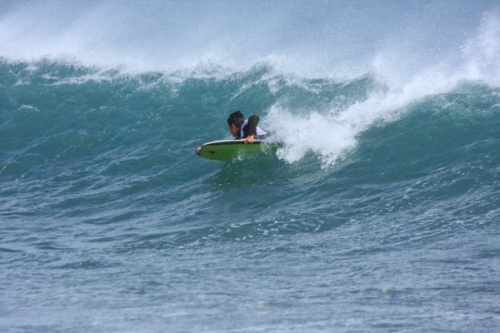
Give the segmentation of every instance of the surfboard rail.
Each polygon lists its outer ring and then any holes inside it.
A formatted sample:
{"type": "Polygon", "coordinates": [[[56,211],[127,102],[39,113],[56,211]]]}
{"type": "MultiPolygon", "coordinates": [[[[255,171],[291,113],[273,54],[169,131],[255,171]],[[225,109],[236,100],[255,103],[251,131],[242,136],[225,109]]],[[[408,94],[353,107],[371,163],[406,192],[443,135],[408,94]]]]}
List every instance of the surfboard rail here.
{"type": "Polygon", "coordinates": [[[246,155],[264,153],[278,150],[279,144],[266,142],[262,140],[255,140],[251,143],[246,143],[243,139],[238,140],[220,140],[208,142],[197,148],[197,155],[210,160],[231,160],[246,156],[246,155]]]}

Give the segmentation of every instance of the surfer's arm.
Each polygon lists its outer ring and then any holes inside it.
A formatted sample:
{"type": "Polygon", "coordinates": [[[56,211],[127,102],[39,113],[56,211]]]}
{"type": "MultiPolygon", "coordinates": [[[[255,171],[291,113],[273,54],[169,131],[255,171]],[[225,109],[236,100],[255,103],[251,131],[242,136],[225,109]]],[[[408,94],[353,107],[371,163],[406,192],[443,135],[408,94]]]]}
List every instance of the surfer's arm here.
{"type": "Polygon", "coordinates": [[[257,115],[253,115],[248,118],[248,122],[246,131],[244,131],[245,133],[244,141],[248,143],[252,143],[254,140],[257,133],[257,125],[259,121],[259,117],[257,115]]]}
{"type": "Polygon", "coordinates": [[[255,136],[257,133],[257,125],[259,121],[259,117],[257,115],[253,115],[248,118],[248,132],[245,134],[255,136]]]}

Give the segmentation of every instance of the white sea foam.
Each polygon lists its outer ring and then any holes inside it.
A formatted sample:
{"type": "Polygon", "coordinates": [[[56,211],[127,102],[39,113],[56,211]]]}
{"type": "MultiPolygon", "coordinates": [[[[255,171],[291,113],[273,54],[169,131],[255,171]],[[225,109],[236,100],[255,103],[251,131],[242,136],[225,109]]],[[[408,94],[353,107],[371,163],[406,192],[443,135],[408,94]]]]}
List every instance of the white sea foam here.
{"type": "MultiPolygon", "coordinates": [[[[319,156],[324,166],[330,166],[345,158],[356,148],[358,135],[375,124],[392,121],[398,118],[406,109],[408,105],[430,96],[449,92],[465,81],[479,81],[495,86],[500,85],[500,12],[494,11],[485,14],[477,30],[456,49],[441,52],[442,58],[421,61],[410,55],[410,59],[405,59],[405,52],[397,47],[382,48],[374,55],[371,70],[387,89],[374,90],[366,100],[361,100],[344,110],[331,109],[327,114],[311,110],[297,112],[278,105],[270,109],[267,121],[269,126],[276,126],[275,139],[285,143],[285,147],[279,151],[279,157],[292,163],[304,157],[309,151],[319,156]],[[455,54],[451,51],[460,51],[455,54]]],[[[417,56],[422,58],[424,51],[417,56]]]]}

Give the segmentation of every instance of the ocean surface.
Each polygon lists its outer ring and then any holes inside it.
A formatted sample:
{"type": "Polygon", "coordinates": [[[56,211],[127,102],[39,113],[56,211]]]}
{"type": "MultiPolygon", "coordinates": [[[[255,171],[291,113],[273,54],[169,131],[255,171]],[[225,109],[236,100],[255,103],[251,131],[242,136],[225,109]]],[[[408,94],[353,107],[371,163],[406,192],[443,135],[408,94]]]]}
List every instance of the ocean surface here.
{"type": "Polygon", "coordinates": [[[500,7],[497,1],[450,2],[446,1],[154,1],[143,3],[131,1],[1,1],[0,10],[0,332],[500,332],[500,7]],[[225,162],[204,160],[194,153],[203,142],[231,138],[225,121],[230,111],[260,115],[260,126],[272,132],[269,141],[284,143],[277,152],[225,162]]]}

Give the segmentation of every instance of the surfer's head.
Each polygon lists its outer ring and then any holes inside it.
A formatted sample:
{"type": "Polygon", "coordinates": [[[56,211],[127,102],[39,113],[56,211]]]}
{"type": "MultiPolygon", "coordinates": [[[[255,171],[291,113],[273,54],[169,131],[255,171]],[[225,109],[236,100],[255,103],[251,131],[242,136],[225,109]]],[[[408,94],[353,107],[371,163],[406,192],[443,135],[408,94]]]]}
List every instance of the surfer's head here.
{"type": "Polygon", "coordinates": [[[233,124],[239,128],[244,123],[245,119],[244,115],[238,110],[232,113],[231,113],[227,119],[228,124],[229,126],[233,125],[233,124]]]}
{"type": "Polygon", "coordinates": [[[237,137],[239,134],[240,129],[245,120],[245,118],[243,114],[238,110],[230,114],[230,115],[227,119],[227,124],[228,122],[229,129],[233,136],[237,137]]]}

